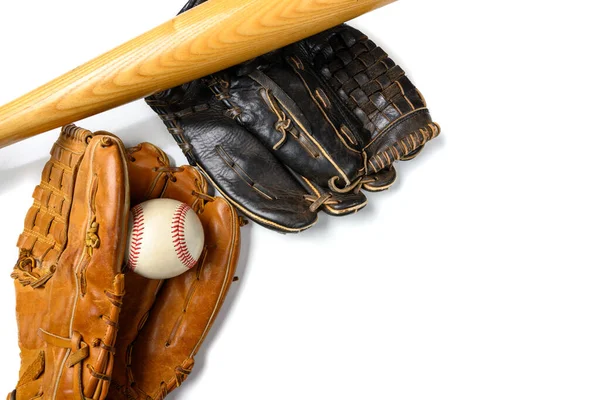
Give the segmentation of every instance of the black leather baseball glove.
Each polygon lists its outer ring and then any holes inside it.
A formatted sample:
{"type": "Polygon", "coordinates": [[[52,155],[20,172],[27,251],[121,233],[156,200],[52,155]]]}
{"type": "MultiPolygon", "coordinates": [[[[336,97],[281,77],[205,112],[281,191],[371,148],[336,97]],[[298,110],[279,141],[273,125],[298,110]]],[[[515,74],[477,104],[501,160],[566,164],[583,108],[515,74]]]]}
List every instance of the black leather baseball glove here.
{"type": "MultiPolygon", "coordinates": [[[[266,227],[285,232],[298,232],[313,226],[320,210],[333,215],[344,215],[361,209],[367,202],[363,191],[379,191],[389,188],[396,178],[393,162],[414,158],[427,142],[440,134],[439,126],[432,121],[424,99],[399,66],[361,32],[344,24],[234,67],[149,97],[146,101],[159,115],[191,163],[198,166],[217,188],[249,218],[266,227]]],[[[191,0],[181,12],[200,4],[203,0],[191,0]]]]}

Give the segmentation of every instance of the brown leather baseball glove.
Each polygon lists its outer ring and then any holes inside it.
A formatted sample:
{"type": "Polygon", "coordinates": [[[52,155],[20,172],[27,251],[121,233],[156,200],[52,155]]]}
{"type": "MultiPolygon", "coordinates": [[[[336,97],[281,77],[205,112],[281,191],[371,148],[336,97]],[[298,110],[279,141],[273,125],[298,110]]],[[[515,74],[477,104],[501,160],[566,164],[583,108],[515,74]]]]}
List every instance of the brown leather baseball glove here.
{"type": "Polygon", "coordinates": [[[21,362],[18,384],[8,398],[18,400],[43,399],[162,399],[185,379],[193,366],[193,358],[212,324],[232,281],[239,251],[239,220],[234,210],[226,201],[208,196],[206,181],[192,167],[171,168],[167,157],[160,149],[145,143],[127,151],[117,137],[105,132],[94,133],[71,125],[64,128],[43,171],[40,185],[33,191],[34,203],[27,215],[24,230],[18,241],[20,256],[12,274],[15,281],[21,362]],[[155,197],[172,198],[187,203],[200,215],[205,231],[205,247],[199,263],[188,272],[167,281],[149,280],[123,269],[124,252],[127,239],[127,223],[130,206],[155,197]]]}

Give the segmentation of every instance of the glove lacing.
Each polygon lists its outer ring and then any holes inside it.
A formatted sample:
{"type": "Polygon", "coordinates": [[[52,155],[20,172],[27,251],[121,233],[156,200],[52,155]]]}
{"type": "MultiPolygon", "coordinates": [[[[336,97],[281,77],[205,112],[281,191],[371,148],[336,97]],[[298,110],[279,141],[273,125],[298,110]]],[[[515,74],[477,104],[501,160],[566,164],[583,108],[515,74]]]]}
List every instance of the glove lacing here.
{"type": "Polygon", "coordinates": [[[11,276],[13,279],[17,279],[22,286],[30,286],[35,289],[38,288],[43,287],[54,274],[56,270],[56,266],[52,265],[49,269],[47,274],[41,275],[33,271],[37,268],[37,260],[32,256],[31,252],[23,249],[21,249],[19,259],[11,276]]]}

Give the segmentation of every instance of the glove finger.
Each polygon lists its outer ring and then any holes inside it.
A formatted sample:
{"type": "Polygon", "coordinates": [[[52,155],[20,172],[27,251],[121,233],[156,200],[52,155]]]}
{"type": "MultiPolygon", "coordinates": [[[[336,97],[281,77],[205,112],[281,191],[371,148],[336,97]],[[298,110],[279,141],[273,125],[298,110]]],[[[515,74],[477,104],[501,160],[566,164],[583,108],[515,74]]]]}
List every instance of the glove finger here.
{"type": "Polygon", "coordinates": [[[366,191],[375,192],[382,191],[387,189],[395,182],[397,178],[397,174],[395,169],[391,164],[390,166],[364,178],[362,182],[362,186],[366,191]]]}
{"type": "Polygon", "coordinates": [[[389,130],[385,135],[381,135],[374,139],[366,149],[368,156],[368,163],[367,174],[372,175],[376,174],[392,165],[396,161],[407,161],[416,157],[428,141],[438,136],[441,130],[438,124],[432,122],[428,112],[416,112],[409,117],[403,120],[395,125],[394,129],[389,130]]]}
{"type": "Polygon", "coordinates": [[[132,207],[144,201],[160,197],[169,177],[170,162],[168,156],[159,148],[149,143],[142,143],[134,147],[127,149],[128,157],[128,169],[130,178],[130,185],[131,205],[132,207]]]}
{"type": "MultiPolygon", "coordinates": [[[[18,306],[17,315],[19,320],[19,307],[26,308],[29,316],[36,314],[31,309],[37,309],[36,325],[29,325],[26,329],[39,332],[43,345],[37,362],[32,363],[22,376],[19,385],[41,378],[38,395],[48,392],[60,398],[74,395],[81,398],[102,399],[106,397],[113,366],[113,352],[122,298],[124,294],[123,276],[120,272],[123,254],[120,250],[124,248],[129,198],[125,151],[120,142],[111,136],[99,134],[92,137],[90,132],[70,126],[64,129],[55,149],[58,160],[52,160],[45,172],[47,180],[39,186],[47,190],[39,203],[33,203],[42,212],[37,223],[48,224],[45,230],[24,231],[26,236],[35,237],[31,248],[22,250],[22,257],[15,272],[18,283],[30,287],[30,291],[41,291],[30,299],[39,302],[18,306]],[[47,255],[52,254],[51,250],[59,250],[59,258],[46,270],[32,263],[31,255],[37,241],[49,244],[47,255]],[[53,220],[66,225],[67,242],[64,250],[54,242],[53,220]],[[75,149],[84,150],[83,157],[72,166],[69,158],[75,149]],[[60,212],[64,208],[70,209],[68,221],[62,220],[60,212]],[[75,147],[70,142],[80,142],[75,147]],[[44,214],[53,218],[43,219],[44,214]],[[62,186],[64,176],[66,187],[62,186]]],[[[24,398],[17,387],[16,398],[24,398]]]]}
{"type": "Polygon", "coordinates": [[[20,257],[11,276],[15,279],[16,305],[19,344],[21,353],[21,365],[19,374],[18,391],[19,397],[28,399],[43,391],[42,381],[45,360],[43,339],[37,334],[38,328],[43,327],[48,303],[48,288],[43,285],[51,275],[51,270],[56,264],[67,242],[67,229],[70,215],[75,178],[87,146],[87,142],[92,136],[92,132],[70,128],[64,128],[51,151],[51,157],[43,169],[40,183],[33,192],[34,203],[28,212],[25,220],[23,233],[19,237],[17,245],[20,250],[20,257]],[[49,232],[49,237],[45,238],[35,232],[49,232]]]}
{"type": "Polygon", "coordinates": [[[58,293],[53,293],[56,299],[48,317],[50,322],[46,337],[47,349],[52,341],[55,349],[46,351],[49,355],[68,344],[72,354],[68,357],[63,351],[60,357],[55,357],[53,362],[63,365],[65,383],[61,393],[80,393],[83,398],[103,399],[107,394],[113,362],[113,347],[115,343],[120,309],[124,292],[123,276],[120,272],[123,259],[122,250],[126,241],[129,204],[128,180],[125,151],[121,142],[109,136],[98,135],[90,140],[88,151],[82,161],[75,188],[71,224],[76,221],[72,216],[77,216],[78,225],[69,227],[68,245],[61,259],[78,263],[76,269],[57,267],[58,280],[52,284],[57,287],[58,293]],[[80,299],[61,304],[65,289],[65,282],[74,283],[72,278],[74,271],[78,278],[71,293],[77,293],[80,299]],[[87,260],[81,256],[81,237],[86,237],[85,248],[87,260]],[[85,348],[89,349],[89,357],[79,360],[78,354],[85,355],[85,348]],[[66,342],[62,339],[56,340],[55,334],[66,338],[66,342]],[[71,320],[62,320],[65,316],[71,320]]]}

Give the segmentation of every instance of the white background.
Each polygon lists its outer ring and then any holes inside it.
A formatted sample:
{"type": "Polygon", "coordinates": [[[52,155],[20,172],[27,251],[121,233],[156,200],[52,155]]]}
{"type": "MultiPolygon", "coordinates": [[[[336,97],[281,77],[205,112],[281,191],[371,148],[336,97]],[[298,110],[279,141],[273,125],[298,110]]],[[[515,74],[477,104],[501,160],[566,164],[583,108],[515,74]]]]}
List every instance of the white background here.
{"type": "MultiPolygon", "coordinates": [[[[471,399],[600,399],[600,196],[598,177],[600,166],[598,27],[596,4],[591,0],[551,1],[402,0],[353,22],[389,52],[426,96],[434,119],[441,124],[443,133],[416,160],[398,165],[400,180],[389,192],[369,195],[369,206],[358,214],[338,219],[322,215],[317,226],[299,235],[281,235],[253,225],[243,228],[243,249],[235,283],[219,320],[198,356],[195,372],[172,399],[404,399],[408,400],[471,399]]],[[[182,5],[179,1],[124,0],[82,1],[3,1],[0,6],[0,104],[10,100],[173,16],[182,5]]],[[[1,332],[0,391],[9,392],[17,381],[18,357],[12,280],[9,276],[17,256],[16,242],[32,193],[57,132],[53,131],[0,151],[0,188],[1,332]]],[[[140,101],[78,123],[91,130],[109,130],[121,136],[128,146],[147,140],[162,146],[179,164],[185,160],[157,117],[140,101]]]]}

